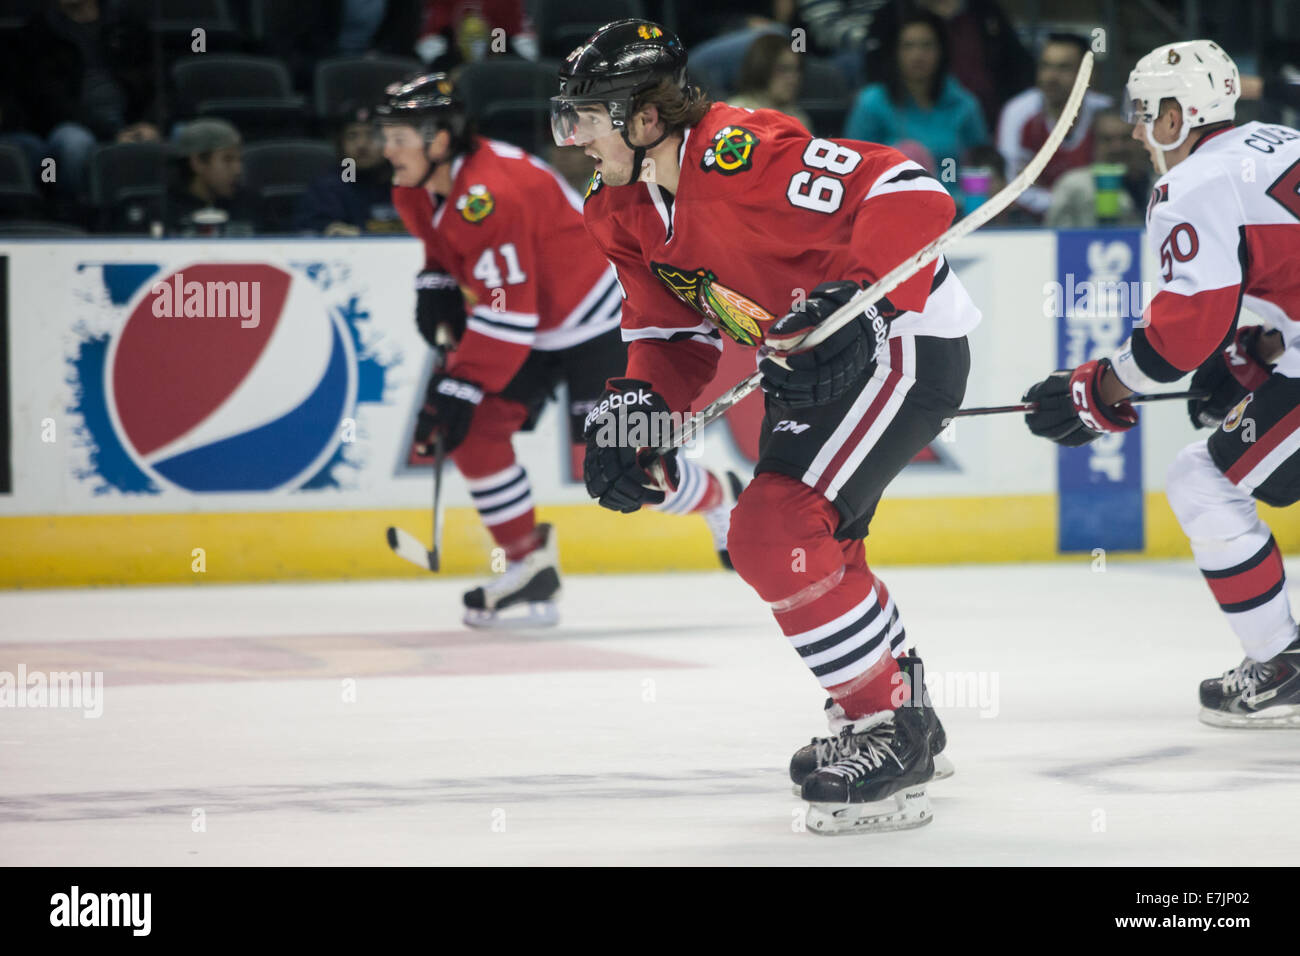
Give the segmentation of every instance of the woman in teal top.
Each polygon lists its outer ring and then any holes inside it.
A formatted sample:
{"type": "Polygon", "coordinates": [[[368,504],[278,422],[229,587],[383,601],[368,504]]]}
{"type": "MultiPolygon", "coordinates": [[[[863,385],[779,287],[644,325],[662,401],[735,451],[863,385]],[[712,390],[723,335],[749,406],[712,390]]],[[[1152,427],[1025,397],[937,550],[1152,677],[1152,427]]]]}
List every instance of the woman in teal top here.
{"type": "Polygon", "coordinates": [[[890,145],[910,139],[923,144],[934,157],[939,169],[931,171],[951,190],[955,190],[957,165],[966,149],[988,142],[988,135],[978,100],[948,73],[947,39],[941,19],[922,9],[903,18],[892,52],[889,82],[870,85],[860,93],[848,118],[844,137],[890,145]]]}

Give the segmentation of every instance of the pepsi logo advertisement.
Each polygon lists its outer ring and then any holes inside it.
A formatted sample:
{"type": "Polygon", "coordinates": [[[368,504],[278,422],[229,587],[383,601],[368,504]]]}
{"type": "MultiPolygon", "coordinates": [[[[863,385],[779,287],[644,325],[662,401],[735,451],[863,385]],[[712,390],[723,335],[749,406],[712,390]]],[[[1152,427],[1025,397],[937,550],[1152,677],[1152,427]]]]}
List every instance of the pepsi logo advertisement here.
{"type": "Polygon", "coordinates": [[[175,267],[155,262],[82,262],[77,268],[83,299],[98,306],[79,329],[78,340],[68,359],[70,380],[88,454],[79,478],[93,485],[97,493],[235,493],[300,492],[342,487],[372,452],[359,425],[368,406],[383,402],[387,379],[398,358],[384,358],[371,347],[377,336],[363,292],[348,288],[350,268],[339,263],[191,262],[175,267]]]}

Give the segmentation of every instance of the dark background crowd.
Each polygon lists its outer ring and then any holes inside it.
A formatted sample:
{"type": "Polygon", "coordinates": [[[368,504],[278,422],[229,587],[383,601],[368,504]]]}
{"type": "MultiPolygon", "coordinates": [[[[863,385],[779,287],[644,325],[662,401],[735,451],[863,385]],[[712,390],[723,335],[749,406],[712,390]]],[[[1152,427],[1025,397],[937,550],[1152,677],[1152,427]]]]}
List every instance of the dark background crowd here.
{"type": "Polygon", "coordinates": [[[1139,224],[1153,175],[1119,110],[1126,73],[1141,54],[1162,43],[1202,37],[1214,38],[1234,57],[1244,77],[1238,117],[1296,124],[1300,105],[1300,4],[1281,0],[714,0],[0,0],[0,234],[359,235],[402,231],[387,194],[389,175],[369,114],[386,85],[422,69],[452,71],[482,134],[509,141],[550,160],[580,190],[590,172],[582,152],[551,147],[546,113],[560,59],[607,20],[643,15],[676,30],[688,48],[692,77],[718,100],[788,112],[818,136],[864,139],[893,145],[941,180],[967,213],[1015,175],[1051,131],[1085,50],[1097,53],[1097,68],[1080,118],[1045,174],[994,225],[1071,227],[1139,224]]]}

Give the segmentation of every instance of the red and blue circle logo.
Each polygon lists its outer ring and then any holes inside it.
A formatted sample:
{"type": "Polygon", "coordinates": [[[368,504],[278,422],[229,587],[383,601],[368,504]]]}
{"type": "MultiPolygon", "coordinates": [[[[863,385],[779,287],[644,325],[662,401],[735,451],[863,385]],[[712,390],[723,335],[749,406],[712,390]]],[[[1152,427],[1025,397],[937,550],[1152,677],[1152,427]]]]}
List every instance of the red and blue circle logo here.
{"type": "MultiPolygon", "coordinates": [[[[96,436],[95,415],[86,413],[87,428],[98,441],[101,477],[123,490],[158,491],[168,488],[201,493],[286,491],[321,483],[322,470],[339,454],[345,420],[353,414],[359,396],[356,334],[339,308],[332,308],[310,276],[263,263],[196,263],[176,270],[130,268],[105,278],[107,284],[130,282],[124,325],[106,342],[102,361],[103,417],[96,436]]],[[[83,377],[82,393],[95,390],[83,377]]]]}

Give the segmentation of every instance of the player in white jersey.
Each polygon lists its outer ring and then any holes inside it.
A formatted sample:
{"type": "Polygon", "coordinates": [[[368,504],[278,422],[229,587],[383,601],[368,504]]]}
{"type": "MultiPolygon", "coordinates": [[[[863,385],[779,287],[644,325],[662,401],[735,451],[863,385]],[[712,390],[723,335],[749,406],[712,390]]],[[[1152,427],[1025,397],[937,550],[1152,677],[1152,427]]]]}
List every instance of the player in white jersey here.
{"type": "Polygon", "coordinates": [[[1144,144],[1159,174],[1147,213],[1147,240],[1160,261],[1161,287],[1145,311],[1141,327],[1112,356],[1054,373],[1025,393],[1040,409],[1026,416],[1031,432],[1069,446],[1134,427],[1138,416],[1127,396],[1157,390],[1193,371],[1192,389],[1207,396],[1188,402],[1194,425],[1217,430],[1178,453],[1165,484],[1169,502],[1190,542],[1196,562],[1247,655],[1239,666],[1200,684],[1201,720],[1218,727],[1300,727],[1300,635],[1288,602],[1282,556],[1269,528],[1258,518],[1254,499],[1282,508],[1300,500],[1300,131],[1256,122],[1233,126],[1240,79],[1232,59],[1212,41],[1198,40],[1161,46],[1142,58],[1130,75],[1127,94],[1134,118],[1134,137],[1144,144]],[[1237,325],[1242,304],[1264,320],[1262,325],[1237,325]]]}

